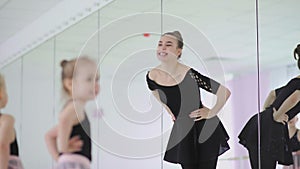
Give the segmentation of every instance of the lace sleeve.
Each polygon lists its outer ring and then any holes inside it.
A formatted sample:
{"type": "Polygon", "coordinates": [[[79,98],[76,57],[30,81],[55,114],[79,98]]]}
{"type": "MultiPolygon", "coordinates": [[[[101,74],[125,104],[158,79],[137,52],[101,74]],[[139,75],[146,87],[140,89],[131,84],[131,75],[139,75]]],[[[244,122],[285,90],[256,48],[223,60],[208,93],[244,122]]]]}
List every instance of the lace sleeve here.
{"type": "Polygon", "coordinates": [[[193,69],[192,68],[190,74],[192,78],[196,81],[199,87],[205,90],[214,94],[216,94],[220,85],[220,83],[201,74],[197,71],[193,69]]]}

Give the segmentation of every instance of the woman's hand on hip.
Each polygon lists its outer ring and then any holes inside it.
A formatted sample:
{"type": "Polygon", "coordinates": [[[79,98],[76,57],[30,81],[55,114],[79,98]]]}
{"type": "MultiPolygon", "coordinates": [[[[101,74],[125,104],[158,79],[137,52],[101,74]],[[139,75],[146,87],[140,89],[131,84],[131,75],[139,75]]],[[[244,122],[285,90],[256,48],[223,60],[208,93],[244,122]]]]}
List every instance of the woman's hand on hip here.
{"type": "Polygon", "coordinates": [[[211,115],[211,110],[208,108],[204,106],[203,108],[198,109],[194,111],[189,114],[189,117],[194,119],[194,121],[197,121],[205,119],[209,119],[213,117],[212,113],[211,115]]]}
{"type": "Polygon", "coordinates": [[[284,126],[288,121],[288,117],[289,119],[288,115],[284,114],[278,115],[277,111],[274,107],[273,110],[273,117],[274,121],[279,122],[277,123],[282,123],[284,126]]]}

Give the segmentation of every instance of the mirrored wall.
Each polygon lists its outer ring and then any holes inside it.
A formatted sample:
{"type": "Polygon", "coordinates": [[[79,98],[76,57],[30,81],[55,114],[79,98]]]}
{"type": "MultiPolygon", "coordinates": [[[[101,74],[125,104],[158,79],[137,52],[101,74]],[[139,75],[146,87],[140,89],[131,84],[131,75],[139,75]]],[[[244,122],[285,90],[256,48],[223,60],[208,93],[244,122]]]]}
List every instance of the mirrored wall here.
{"type": "MultiPolygon", "coordinates": [[[[216,80],[231,90],[231,96],[225,106],[218,115],[229,135],[230,150],[218,157],[217,169],[246,169],[250,168],[248,152],[238,141],[238,135],[250,117],[262,110],[264,102],[270,91],[284,85],[292,78],[299,74],[293,55],[293,50],[299,42],[300,32],[300,24],[296,24],[300,18],[297,12],[298,1],[294,0],[281,1],[277,0],[245,1],[230,0],[226,1],[192,0],[188,1],[178,0],[160,0],[148,1],[116,0],[78,22],[13,62],[1,68],[1,73],[5,76],[9,98],[8,104],[3,111],[13,115],[17,121],[15,125],[20,151],[20,156],[24,164],[24,168],[36,169],[54,167],[55,163],[51,158],[47,150],[44,137],[46,132],[58,122],[58,116],[64,103],[62,96],[61,68],[60,64],[62,60],[85,56],[89,56],[97,61],[100,74],[100,93],[98,97],[87,105],[86,110],[91,123],[92,153],[92,167],[99,169],[119,169],[123,168],[138,169],[181,169],[180,165],[167,162],[163,160],[173,122],[166,110],[153,96],[146,83],[146,74],[160,63],[156,56],[156,51],[161,34],[166,32],[178,30],[182,33],[184,45],[182,56],[179,61],[216,80]]],[[[212,107],[216,101],[215,97],[204,90],[201,94],[203,104],[212,107]]],[[[280,164],[276,168],[283,168],[280,164]]]]}

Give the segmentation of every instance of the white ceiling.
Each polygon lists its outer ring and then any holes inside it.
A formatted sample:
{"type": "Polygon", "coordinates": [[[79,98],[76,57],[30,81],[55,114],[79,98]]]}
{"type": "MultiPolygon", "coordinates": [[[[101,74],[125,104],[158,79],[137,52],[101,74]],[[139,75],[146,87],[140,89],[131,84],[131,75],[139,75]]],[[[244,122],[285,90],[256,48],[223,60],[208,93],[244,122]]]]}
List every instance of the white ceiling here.
{"type": "Polygon", "coordinates": [[[62,0],[0,0],[0,21],[1,25],[0,32],[0,44],[2,43],[17,32],[27,26],[46,12],[50,9],[54,7],[57,3],[61,1],[62,0]]]}
{"type": "MultiPolygon", "coordinates": [[[[214,55],[210,58],[206,58],[206,62],[213,65],[216,60],[221,61],[226,72],[235,73],[237,74],[243,72],[256,69],[257,43],[256,35],[257,36],[255,0],[248,1],[232,0],[222,1],[200,0],[163,0],[162,8],[164,14],[170,14],[185,20],[187,28],[192,25],[196,26],[199,31],[204,34],[214,47],[219,60],[214,55]]],[[[258,19],[259,52],[261,67],[266,68],[294,63],[292,57],[292,51],[296,44],[300,42],[300,26],[299,22],[300,18],[299,10],[300,0],[261,0],[257,2],[259,6],[258,15],[258,19]]],[[[100,22],[100,27],[105,27],[112,21],[128,15],[139,14],[147,12],[161,12],[161,0],[149,0],[145,1],[137,0],[116,0],[100,10],[100,20],[96,12],[86,19],[63,33],[57,36],[57,40],[60,45],[58,48],[61,50],[65,49],[65,53],[75,56],[78,52],[77,47],[79,48],[87,38],[85,32],[96,30],[98,21],[100,22]]],[[[0,45],[6,41],[9,37],[17,33],[37,19],[62,0],[29,0],[23,1],[19,0],[10,0],[8,1],[0,1],[0,45]]],[[[163,28],[176,29],[182,26],[167,20],[168,16],[164,16],[163,28]]],[[[119,52],[115,50],[114,57],[122,57],[123,52],[129,49],[128,45],[118,46],[119,52]]],[[[152,44],[146,41],[132,40],[132,45],[141,47],[152,44]]],[[[192,39],[194,35],[189,35],[188,32],[183,32],[184,39],[192,39]]],[[[122,32],[122,21],[119,22],[120,27],[109,31],[122,32]]],[[[152,29],[160,30],[160,20],[157,20],[157,27],[152,29]]],[[[133,23],[132,28],[137,26],[145,23],[133,23]]],[[[151,41],[155,41],[158,39],[152,37],[151,41]]],[[[129,20],[123,19],[124,24],[129,20]]],[[[187,55],[191,53],[186,51],[187,55]]]]}

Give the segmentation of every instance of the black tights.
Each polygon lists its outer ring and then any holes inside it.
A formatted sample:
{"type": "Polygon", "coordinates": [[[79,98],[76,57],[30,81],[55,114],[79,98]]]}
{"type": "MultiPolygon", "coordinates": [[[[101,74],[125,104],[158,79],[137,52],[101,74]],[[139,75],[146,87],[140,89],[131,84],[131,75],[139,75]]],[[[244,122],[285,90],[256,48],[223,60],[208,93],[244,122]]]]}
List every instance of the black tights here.
{"type": "Polygon", "coordinates": [[[181,164],[182,168],[183,169],[216,169],[217,163],[217,159],[213,159],[208,161],[197,163],[199,164],[181,164]]]}

